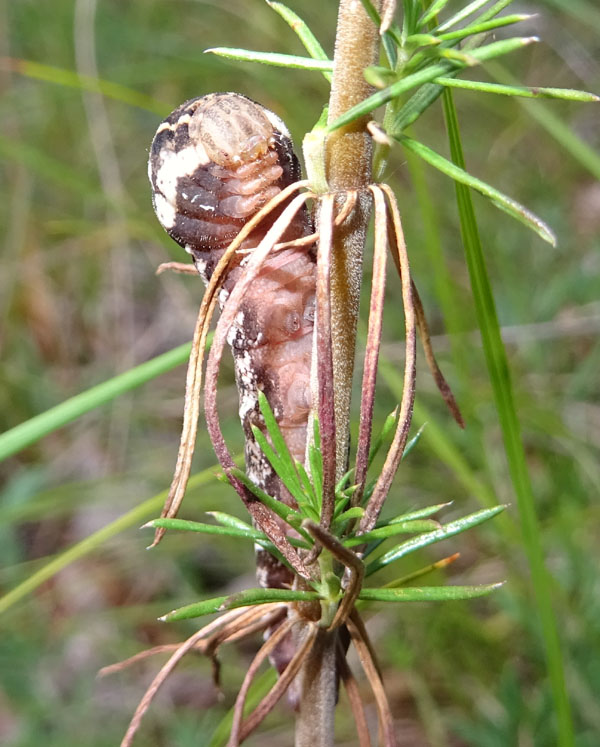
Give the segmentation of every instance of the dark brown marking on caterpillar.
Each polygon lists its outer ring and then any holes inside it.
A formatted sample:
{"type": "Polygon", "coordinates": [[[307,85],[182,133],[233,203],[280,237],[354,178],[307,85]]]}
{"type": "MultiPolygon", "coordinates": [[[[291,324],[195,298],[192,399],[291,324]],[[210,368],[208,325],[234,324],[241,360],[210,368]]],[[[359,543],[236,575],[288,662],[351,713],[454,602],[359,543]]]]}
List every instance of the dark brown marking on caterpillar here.
{"type": "MultiPolygon", "coordinates": [[[[190,253],[203,280],[207,283],[221,255],[246,222],[284,188],[300,179],[300,169],[288,131],[277,115],[237,93],[217,93],[188,101],[178,108],[159,126],[152,145],[149,162],[149,176],[153,190],[153,205],[159,220],[170,236],[190,253]]],[[[294,459],[304,461],[307,422],[310,406],[310,373],[315,297],[315,253],[312,247],[282,249],[271,254],[248,292],[228,336],[234,357],[240,404],[240,416],[245,433],[247,472],[254,482],[278,499],[294,506],[293,499],[282,486],[253,438],[251,426],[265,427],[256,402],[259,389],[265,393],[294,459]]],[[[264,587],[289,587],[293,580],[291,572],[266,551],[257,550],[257,578],[264,587]]],[[[281,241],[290,241],[311,234],[313,229],[308,212],[304,208],[289,226],[281,241]]],[[[241,251],[255,248],[285,206],[285,202],[257,227],[242,244],[241,251]]],[[[220,297],[223,304],[244,268],[243,253],[224,281],[220,297]]],[[[288,662],[283,646],[275,666],[281,671],[288,662]]]]}

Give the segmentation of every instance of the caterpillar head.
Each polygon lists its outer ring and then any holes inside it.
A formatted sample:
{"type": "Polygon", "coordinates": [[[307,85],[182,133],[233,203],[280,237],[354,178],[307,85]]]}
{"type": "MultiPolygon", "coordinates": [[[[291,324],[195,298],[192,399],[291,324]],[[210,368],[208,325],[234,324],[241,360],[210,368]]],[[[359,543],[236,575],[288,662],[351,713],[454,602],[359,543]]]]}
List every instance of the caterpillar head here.
{"type": "Polygon", "coordinates": [[[226,246],[239,231],[245,222],[283,188],[300,178],[299,167],[287,129],[275,114],[244,96],[234,93],[216,93],[187,101],[161,123],[152,143],[148,171],[153,190],[153,204],[159,220],[169,235],[189,251],[205,251],[226,246]]]}

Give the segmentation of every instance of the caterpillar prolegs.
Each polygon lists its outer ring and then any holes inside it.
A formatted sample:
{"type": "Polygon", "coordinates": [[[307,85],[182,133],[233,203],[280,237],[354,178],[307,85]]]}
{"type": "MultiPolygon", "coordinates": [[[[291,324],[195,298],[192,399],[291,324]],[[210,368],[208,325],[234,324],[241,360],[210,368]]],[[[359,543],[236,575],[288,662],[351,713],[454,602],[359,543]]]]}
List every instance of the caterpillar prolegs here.
{"type": "MultiPolygon", "coordinates": [[[[153,191],[153,206],[162,225],[171,237],[188,251],[206,284],[227,247],[253,215],[286,187],[300,180],[300,169],[287,128],[275,114],[237,93],[216,93],[188,101],[175,110],[159,127],[153,141],[149,161],[149,176],[153,191]]],[[[269,255],[247,292],[227,336],[234,358],[242,425],[244,430],[247,475],[269,494],[293,506],[293,500],[278,479],[254,439],[251,426],[264,427],[258,406],[258,390],[265,393],[293,457],[304,462],[307,423],[310,407],[310,372],[315,303],[315,246],[307,246],[283,248],[269,255]]],[[[224,280],[218,301],[223,305],[243,273],[247,259],[287,204],[286,200],[243,240],[224,280]]],[[[260,585],[272,588],[291,586],[293,574],[267,551],[257,551],[257,575],[260,585]]],[[[279,241],[287,243],[312,234],[313,226],[306,207],[300,209],[279,241]]],[[[284,669],[288,656],[281,650],[277,668],[284,669]]]]}

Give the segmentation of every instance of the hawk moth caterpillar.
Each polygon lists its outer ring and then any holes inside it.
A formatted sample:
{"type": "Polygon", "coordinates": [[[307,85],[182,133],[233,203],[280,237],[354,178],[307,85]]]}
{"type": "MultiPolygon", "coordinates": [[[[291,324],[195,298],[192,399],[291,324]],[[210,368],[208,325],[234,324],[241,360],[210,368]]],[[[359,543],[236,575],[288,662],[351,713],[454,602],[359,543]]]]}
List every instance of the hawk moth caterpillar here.
{"type": "MultiPolygon", "coordinates": [[[[189,253],[206,284],[227,247],[248,220],[283,189],[300,180],[300,169],[287,128],[275,114],[238,93],[216,93],[186,101],[161,123],[152,142],[148,168],[156,215],[168,234],[189,253]]],[[[240,416],[245,436],[245,455],[248,476],[269,494],[291,505],[295,503],[275,474],[252,435],[252,425],[265,428],[258,406],[258,390],[264,391],[293,458],[304,462],[307,423],[310,406],[310,373],[315,301],[315,249],[311,246],[284,248],[270,254],[246,296],[227,337],[234,357],[236,381],[240,400],[240,416]]],[[[244,269],[244,253],[256,247],[285,206],[285,202],[260,223],[242,243],[238,257],[229,270],[219,295],[223,305],[244,269]]],[[[290,587],[293,573],[266,551],[257,550],[257,575],[260,585],[272,588],[290,587]]],[[[312,234],[312,221],[305,206],[289,225],[282,239],[284,243],[312,234]]],[[[281,672],[292,654],[290,641],[284,641],[273,663],[281,672]]]]}

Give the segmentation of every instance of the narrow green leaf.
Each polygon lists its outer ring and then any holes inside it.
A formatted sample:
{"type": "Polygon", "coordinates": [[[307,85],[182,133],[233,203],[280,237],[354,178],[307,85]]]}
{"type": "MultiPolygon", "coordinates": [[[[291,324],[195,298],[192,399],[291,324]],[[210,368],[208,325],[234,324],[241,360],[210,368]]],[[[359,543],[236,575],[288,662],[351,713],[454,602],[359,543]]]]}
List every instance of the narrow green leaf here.
{"type": "MultiPolygon", "coordinates": [[[[306,504],[306,499],[292,460],[280,455],[269,443],[264,434],[258,427],[252,425],[252,431],[258,444],[281,481],[300,505],[306,504]]],[[[278,437],[276,439],[280,448],[281,448],[278,437]]],[[[287,445],[284,450],[287,452],[287,445]]],[[[273,440],[272,434],[270,433],[272,439],[273,440]]]]}
{"type": "MultiPolygon", "coordinates": [[[[427,83],[451,70],[452,66],[466,67],[459,62],[448,61],[444,63],[432,64],[424,69],[407,76],[389,87],[377,92],[350,109],[343,115],[328,126],[327,131],[331,132],[367,114],[413,88],[427,83]]],[[[538,41],[537,37],[519,37],[491,43],[470,51],[470,56],[478,61],[483,62],[508,53],[534,42],[538,41]]],[[[387,133],[393,135],[392,131],[387,133]]]]}
{"type": "Polygon", "coordinates": [[[438,37],[431,34],[422,33],[418,33],[407,37],[406,41],[406,45],[411,46],[422,46],[437,45],[441,43],[442,39],[438,37]]]}
{"type": "MultiPolygon", "coordinates": [[[[297,35],[312,59],[328,61],[328,57],[320,44],[304,20],[293,11],[282,3],[267,0],[267,4],[283,18],[297,35]]],[[[330,72],[323,72],[323,76],[330,82],[332,77],[330,72]]]]}
{"type": "Polygon", "coordinates": [[[364,508],[357,506],[339,514],[336,518],[333,524],[334,527],[338,526],[350,520],[355,519],[360,519],[364,514],[364,508]]]}
{"type": "MultiPolygon", "coordinates": [[[[230,473],[242,483],[263,503],[272,511],[297,531],[312,545],[312,540],[309,534],[301,528],[301,523],[304,517],[299,512],[292,509],[269,495],[255,484],[243,471],[237,468],[233,468],[230,473]]],[[[318,520],[318,517],[311,516],[311,518],[318,520]]]]}
{"type": "Polygon", "coordinates": [[[363,588],[359,594],[358,599],[364,601],[395,602],[456,601],[484,596],[500,588],[504,583],[486,585],[466,586],[416,587],[398,588],[363,588]]]}
{"type": "Polygon", "coordinates": [[[365,575],[370,575],[385,566],[416,550],[456,535],[482,523],[492,518],[504,510],[505,506],[501,505],[490,509],[484,509],[445,525],[434,531],[423,534],[402,543],[375,559],[367,566],[365,575]]]}
{"type": "Polygon", "coordinates": [[[275,602],[302,601],[310,601],[318,599],[319,595],[315,592],[280,589],[268,589],[256,588],[246,590],[233,595],[221,596],[190,604],[172,611],[159,618],[160,621],[169,622],[198,617],[244,606],[253,606],[275,602]]]}
{"type": "Polygon", "coordinates": [[[436,32],[442,31],[456,25],[469,16],[474,14],[483,6],[487,4],[489,0],[473,0],[449,19],[435,28],[436,32]]]}
{"type": "Polygon", "coordinates": [[[419,509],[403,514],[394,517],[383,522],[378,522],[376,528],[400,522],[404,522],[413,521],[419,519],[426,518],[452,505],[452,502],[446,502],[419,509]]]}
{"type": "Polygon", "coordinates": [[[512,4],[513,0],[498,0],[496,3],[476,17],[473,23],[482,23],[490,19],[495,17],[507,7],[512,4]]]}
{"type": "Polygon", "coordinates": [[[475,23],[456,31],[438,35],[442,41],[459,40],[469,36],[482,33],[486,33],[497,28],[503,27],[528,20],[534,16],[528,14],[513,14],[480,23],[475,23]]]}
{"type": "Polygon", "coordinates": [[[330,73],[333,69],[333,62],[329,60],[323,60],[278,53],[264,52],[260,52],[249,50],[221,47],[205,49],[204,53],[211,53],[229,59],[260,63],[274,66],[312,71],[326,72],[330,73]]]}
{"type": "Polygon", "coordinates": [[[527,98],[546,98],[568,100],[590,103],[600,101],[600,97],[592,93],[573,89],[566,89],[547,87],[532,87],[505,85],[500,84],[443,77],[437,77],[434,82],[447,87],[511,96],[527,98]]]}
{"type": "Polygon", "coordinates": [[[400,534],[418,533],[435,531],[440,528],[440,523],[433,520],[420,519],[416,520],[402,522],[398,521],[375,529],[363,535],[349,537],[342,543],[347,547],[352,547],[381,539],[385,539],[400,534]]]}
{"type": "Polygon", "coordinates": [[[206,524],[187,520],[172,518],[157,518],[146,523],[142,528],[163,528],[172,530],[196,532],[206,534],[219,535],[244,538],[252,540],[259,540],[269,541],[264,533],[258,530],[252,528],[244,529],[206,524]]]}
{"type": "Polygon", "coordinates": [[[425,12],[421,17],[418,22],[418,26],[422,28],[427,26],[431,20],[435,20],[436,16],[442,11],[447,4],[448,4],[449,0],[434,0],[434,1],[425,12]]]}
{"type": "Polygon", "coordinates": [[[224,526],[242,530],[254,529],[251,525],[232,515],[218,511],[207,511],[206,514],[212,516],[217,521],[224,526]]]}
{"type": "Polygon", "coordinates": [[[420,440],[427,423],[424,423],[419,429],[413,438],[407,443],[403,452],[402,459],[403,460],[409,455],[416,446],[420,440]]]}
{"type": "Polygon", "coordinates": [[[423,144],[405,136],[395,136],[398,141],[414,153],[439,170],[459,183],[474,189],[492,201],[494,205],[498,207],[535,232],[543,239],[552,245],[556,247],[556,239],[550,228],[538,217],[522,205],[481,180],[470,175],[466,171],[423,144]]]}
{"type": "Polygon", "coordinates": [[[68,399],[48,410],[7,431],[0,435],[0,461],[16,453],[63,426],[75,420],[82,415],[153,379],[185,362],[189,356],[191,345],[186,343],[89,389],[68,399]]]}

